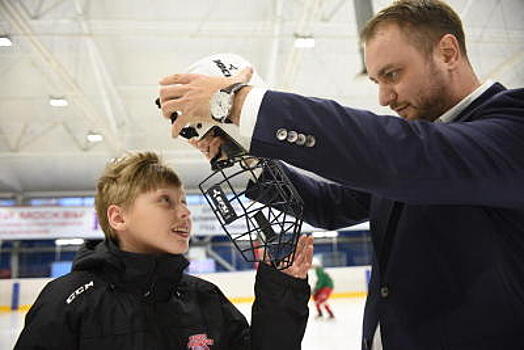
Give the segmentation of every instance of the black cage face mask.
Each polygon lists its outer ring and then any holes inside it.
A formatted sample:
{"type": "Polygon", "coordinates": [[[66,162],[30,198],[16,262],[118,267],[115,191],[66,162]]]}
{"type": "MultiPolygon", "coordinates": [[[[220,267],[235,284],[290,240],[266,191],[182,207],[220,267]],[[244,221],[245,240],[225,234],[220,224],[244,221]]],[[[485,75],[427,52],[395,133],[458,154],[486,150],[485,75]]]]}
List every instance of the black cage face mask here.
{"type": "Polygon", "coordinates": [[[273,160],[260,158],[247,155],[242,155],[222,161],[218,161],[214,166],[215,171],[199,184],[200,189],[225,232],[230,238],[245,260],[249,262],[266,262],[279,269],[284,269],[292,265],[303,220],[303,202],[296,190],[282,169],[279,163],[273,160]]]}

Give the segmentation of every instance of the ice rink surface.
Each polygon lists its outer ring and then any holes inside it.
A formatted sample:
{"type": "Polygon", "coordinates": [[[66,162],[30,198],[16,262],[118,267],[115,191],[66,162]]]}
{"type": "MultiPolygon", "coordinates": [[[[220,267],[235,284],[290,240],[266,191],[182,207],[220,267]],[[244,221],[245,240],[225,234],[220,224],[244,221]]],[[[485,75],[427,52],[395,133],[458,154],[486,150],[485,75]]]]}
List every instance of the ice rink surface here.
{"type": "MultiPolygon", "coordinates": [[[[316,312],[313,302],[310,302],[310,317],[303,342],[302,349],[307,350],[329,349],[332,350],[360,350],[361,328],[365,298],[345,298],[341,299],[334,299],[329,302],[336,317],[335,321],[326,319],[320,320],[315,318],[316,312]]],[[[0,349],[12,349],[21,330],[24,322],[25,312],[2,312],[0,315],[0,349]]],[[[241,303],[236,305],[238,309],[244,313],[250,321],[250,303],[241,303]]]]}

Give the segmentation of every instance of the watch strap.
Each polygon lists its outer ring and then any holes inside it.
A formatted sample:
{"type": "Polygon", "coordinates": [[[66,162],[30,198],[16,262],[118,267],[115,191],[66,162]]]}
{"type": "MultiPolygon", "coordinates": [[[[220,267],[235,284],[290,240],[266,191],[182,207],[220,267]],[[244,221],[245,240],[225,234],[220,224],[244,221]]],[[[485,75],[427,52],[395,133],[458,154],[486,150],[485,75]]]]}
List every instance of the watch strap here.
{"type": "Polygon", "coordinates": [[[233,84],[232,84],[222,89],[221,90],[221,91],[229,94],[233,94],[235,93],[242,88],[246,86],[247,86],[247,84],[242,82],[238,82],[233,84]]]}

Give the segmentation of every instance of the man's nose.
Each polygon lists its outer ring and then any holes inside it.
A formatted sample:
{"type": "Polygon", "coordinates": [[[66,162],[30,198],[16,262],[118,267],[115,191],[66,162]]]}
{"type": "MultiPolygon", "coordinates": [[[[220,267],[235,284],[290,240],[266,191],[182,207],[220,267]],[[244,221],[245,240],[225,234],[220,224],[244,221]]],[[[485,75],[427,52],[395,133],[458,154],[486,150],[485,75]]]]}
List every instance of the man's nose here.
{"type": "Polygon", "coordinates": [[[379,101],[380,105],[384,106],[388,106],[389,105],[394,101],[396,100],[396,94],[392,88],[386,85],[381,84],[379,87],[379,101]]]}

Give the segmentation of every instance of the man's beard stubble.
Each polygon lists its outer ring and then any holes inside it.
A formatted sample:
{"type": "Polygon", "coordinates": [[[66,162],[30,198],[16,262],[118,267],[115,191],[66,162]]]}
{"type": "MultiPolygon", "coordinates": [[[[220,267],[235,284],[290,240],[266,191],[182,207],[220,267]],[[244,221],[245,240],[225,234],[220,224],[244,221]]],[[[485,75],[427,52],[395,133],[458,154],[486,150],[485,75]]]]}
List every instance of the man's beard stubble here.
{"type": "Polygon", "coordinates": [[[443,72],[439,71],[432,61],[429,65],[429,75],[428,73],[429,80],[426,84],[427,88],[426,91],[421,91],[418,103],[419,114],[416,119],[420,120],[424,120],[432,122],[439,118],[443,114],[452,107],[451,99],[448,95],[448,85],[445,80],[443,72]]]}

